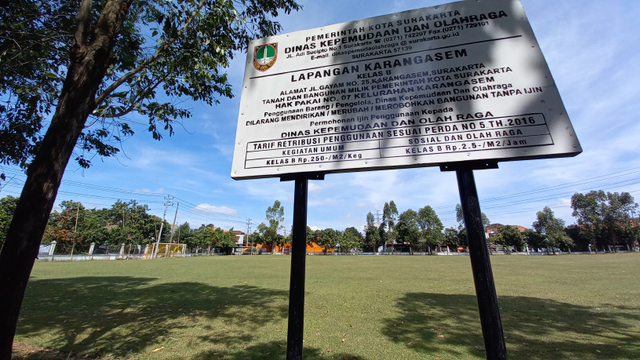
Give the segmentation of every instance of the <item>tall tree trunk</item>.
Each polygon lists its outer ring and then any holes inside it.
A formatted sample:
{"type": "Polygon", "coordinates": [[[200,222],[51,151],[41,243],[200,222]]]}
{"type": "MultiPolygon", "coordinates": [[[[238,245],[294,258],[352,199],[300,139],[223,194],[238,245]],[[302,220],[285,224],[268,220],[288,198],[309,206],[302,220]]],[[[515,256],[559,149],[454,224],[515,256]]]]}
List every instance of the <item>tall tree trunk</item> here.
{"type": "Polygon", "coordinates": [[[108,0],[92,34],[88,32],[90,18],[87,14],[87,7],[90,14],[90,0],[83,0],[79,13],[78,30],[72,47],[67,76],[51,124],[27,173],[27,178],[9,228],[4,246],[0,255],[0,360],[11,360],[12,345],[22,302],[28,281],[51,210],[65,169],[89,115],[94,110],[96,93],[105,75],[115,41],[128,12],[131,0],[108,0]]]}

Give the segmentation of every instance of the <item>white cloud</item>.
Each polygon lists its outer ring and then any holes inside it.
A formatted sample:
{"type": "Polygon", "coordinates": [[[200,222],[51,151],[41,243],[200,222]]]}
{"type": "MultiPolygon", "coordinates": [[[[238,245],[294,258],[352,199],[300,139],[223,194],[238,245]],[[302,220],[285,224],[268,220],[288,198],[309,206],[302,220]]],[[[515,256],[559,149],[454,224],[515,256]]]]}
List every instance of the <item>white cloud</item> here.
{"type": "Polygon", "coordinates": [[[335,204],[339,203],[339,200],[332,198],[320,198],[312,201],[309,201],[309,206],[317,206],[329,204],[335,204]]]}
{"type": "Polygon", "coordinates": [[[325,186],[324,182],[320,183],[316,181],[313,181],[308,183],[308,190],[309,192],[320,191],[325,188],[326,188],[326,184],[325,186]]]}
{"type": "Polygon", "coordinates": [[[223,214],[234,215],[234,216],[238,214],[237,210],[229,208],[225,206],[217,207],[219,206],[210,205],[206,203],[204,203],[196,206],[194,209],[200,211],[212,213],[221,213],[223,214]]]}
{"type": "Polygon", "coordinates": [[[135,193],[142,194],[161,194],[165,193],[164,189],[163,188],[159,188],[156,190],[152,190],[144,188],[142,189],[134,190],[135,193]]]}

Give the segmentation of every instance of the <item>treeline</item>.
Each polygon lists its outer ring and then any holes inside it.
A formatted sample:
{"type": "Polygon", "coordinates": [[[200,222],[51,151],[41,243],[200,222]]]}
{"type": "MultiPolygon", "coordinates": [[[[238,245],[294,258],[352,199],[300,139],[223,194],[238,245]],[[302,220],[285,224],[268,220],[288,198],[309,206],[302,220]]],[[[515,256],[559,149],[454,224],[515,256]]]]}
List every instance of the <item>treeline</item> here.
{"type": "MultiPolygon", "coordinates": [[[[521,252],[526,248],[571,251],[611,251],[621,246],[633,251],[640,238],[640,222],[637,216],[638,205],[628,192],[614,193],[599,190],[584,194],[576,193],[571,198],[572,215],[576,218],[576,223],[568,226],[547,207],[538,212],[531,228],[523,228],[513,225],[491,224],[486,215],[482,213],[483,223],[490,235],[488,242],[521,252]]],[[[57,241],[56,252],[69,253],[73,247],[76,252],[87,252],[90,243],[114,245],[126,244],[143,245],[155,242],[162,227],[162,242],[185,243],[191,251],[216,248],[227,253],[237,242],[237,236],[233,229],[224,230],[209,224],[193,229],[186,222],[176,227],[172,233],[170,224],[156,216],[148,214],[149,206],[138,204],[135,200],[124,202],[119,200],[107,209],[87,209],[80,202],[64,201],[59,205],[61,209],[52,212],[42,240],[43,245],[57,241]]],[[[386,203],[378,219],[371,213],[367,213],[364,235],[353,226],[342,231],[329,228],[315,231],[307,227],[307,243],[315,243],[325,252],[338,247],[345,252],[356,249],[366,252],[375,252],[382,246],[388,251],[410,248],[411,251],[430,252],[445,246],[454,251],[459,247],[467,248],[467,239],[461,205],[456,205],[457,226],[445,228],[433,208],[426,206],[415,211],[409,208],[400,214],[394,201],[386,203]]],[[[284,221],[284,208],[278,200],[266,212],[266,223],[261,223],[247,239],[247,244],[281,246],[291,243],[291,231],[287,232],[282,225],[284,221]]],[[[0,199],[0,247],[4,239],[18,199],[10,195],[0,199]]]]}
{"type": "MultiPolygon", "coordinates": [[[[268,207],[265,216],[268,223],[260,223],[257,228],[251,235],[249,239],[249,244],[262,244],[274,247],[292,243],[292,227],[286,236],[281,234],[285,230],[282,224],[284,221],[284,208],[278,199],[273,206],[268,207]]],[[[335,249],[339,244],[339,248],[345,251],[349,251],[356,248],[362,249],[366,244],[362,235],[354,226],[341,231],[330,228],[319,230],[313,230],[307,225],[306,234],[306,244],[314,243],[321,247],[324,253],[331,249],[335,249]]]]}
{"type": "MultiPolygon", "coordinates": [[[[460,205],[456,205],[458,227],[445,228],[434,209],[430,206],[426,206],[417,210],[409,209],[399,214],[396,205],[393,200],[385,204],[380,218],[376,219],[372,213],[368,213],[366,219],[364,247],[365,251],[374,251],[382,246],[392,252],[400,245],[407,245],[414,251],[431,253],[439,247],[447,246],[455,251],[459,246],[467,247],[467,239],[462,216],[462,209],[460,205]]],[[[486,215],[482,213],[483,226],[488,227],[490,222],[486,215]]]]}
{"type": "MultiPolygon", "coordinates": [[[[619,246],[634,251],[640,237],[640,221],[637,216],[638,205],[629,192],[613,193],[600,190],[585,194],[575,193],[571,198],[572,215],[577,219],[576,224],[566,226],[564,220],[557,218],[549,206],[536,213],[536,219],[528,229],[512,225],[491,224],[486,215],[482,214],[483,225],[488,230],[490,243],[519,251],[523,251],[527,246],[532,249],[548,249],[553,252],[557,249],[565,251],[615,251],[619,246]]],[[[410,208],[399,215],[395,202],[385,203],[381,219],[376,219],[372,213],[367,214],[367,223],[365,230],[364,249],[374,249],[384,245],[392,249],[398,245],[410,245],[413,251],[431,251],[437,247],[446,246],[454,250],[459,247],[467,247],[467,239],[461,205],[456,205],[456,215],[458,226],[445,229],[436,213],[429,205],[415,211],[410,208]]]]}
{"type": "MultiPolygon", "coordinates": [[[[79,202],[71,201],[61,201],[59,210],[54,210],[51,214],[41,244],[49,244],[56,240],[56,253],[67,254],[73,249],[75,253],[88,252],[91,243],[113,246],[122,244],[143,245],[154,243],[158,237],[158,233],[162,227],[161,242],[185,243],[189,249],[201,249],[218,248],[223,251],[227,251],[236,244],[236,235],[232,228],[228,232],[210,224],[194,229],[186,222],[179,226],[172,232],[172,226],[165,220],[163,225],[161,218],[148,213],[149,209],[147,205],[142,205],[133,200],[126,202],[118,200],[110,208],[96,209],[88,209],[79,202]]],[[[4,241],[18,198],[9,196],[0,199],[0,248],[4,241]]]]}

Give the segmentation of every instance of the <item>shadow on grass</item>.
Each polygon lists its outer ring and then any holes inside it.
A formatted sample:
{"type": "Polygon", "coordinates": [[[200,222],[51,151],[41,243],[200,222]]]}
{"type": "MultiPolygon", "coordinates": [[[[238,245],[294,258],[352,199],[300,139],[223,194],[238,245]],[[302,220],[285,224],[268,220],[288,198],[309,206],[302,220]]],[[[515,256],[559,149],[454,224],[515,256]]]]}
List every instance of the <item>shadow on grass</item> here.
{"type": "MultiPolygon", "coordinates": [[[[262,343],[254,346],[248,347],[240,352],[229,354],[221,354],[213,352],[205,352],[193,358],[193,360],[206,360],[223,358],[230,360],[281,360],[286,358],[286,342],[273,342],[271,343],[262,343]]],[[[324,351],[314,348],[305,347],[303,350],[303,356],[304,360],[313,360],[320,359],[324,360],[331,359],[350,360],[355,359],[362,360],[366,360],[364,356],[347,353],[337,353],[324,351]]]]}
{"type": "MultiPolygon", "coordinates": [[[[640,353],[640,328],[638,324],[640,309],[623,307],[592,308],[546,299],[502,296],[499,300],[509,359],[585,359],[595,357],[613,359],[637,359],[640,353]]],[[[455,358],[484,357],[484,346],[477,305],[476,296],[421,293],[407,293],[395,304],[402,314],[398,317],[386,320],[381,332],[392,341],[405,344],[419,353],[446,353],[455,358]]]]}
{"type": "MultiPolygon", "coordinates": [[[[289,296],[287,291],[267,289],[249,286],[219,287],[190,282],[154,284],[157,279],[133,277],[79,277],[73,278],[38,280],[30,280],[18,326],[18,336],[38,338],[41,346],[79,355],[124,357],[138,353],[150,351],[149,347],[177,340],[195,347],[199,341],[207,340],[217,344],[231,345],[251,341],[255,333],[263,326],[271,322],[280,321],[287,316],[286,300],[289,296]],[[197,327],[202,333],[186,336],[182,339],[176,339],[178,331],[197,327]],[[213,321],[224,322],[224,328],[214,328],[213,321]]],[[[39,358],[36,353],[28,358],[39,358]]]]}

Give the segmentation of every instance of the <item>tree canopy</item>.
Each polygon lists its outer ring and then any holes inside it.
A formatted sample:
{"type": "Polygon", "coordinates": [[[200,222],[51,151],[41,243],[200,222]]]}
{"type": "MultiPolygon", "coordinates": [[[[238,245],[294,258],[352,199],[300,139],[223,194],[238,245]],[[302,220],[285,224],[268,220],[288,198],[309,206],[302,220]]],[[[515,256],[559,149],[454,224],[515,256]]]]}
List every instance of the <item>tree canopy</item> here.
{"type": "Polygon", "coordinates": [[[244,1],[196,0],[173,1],[153,0],[88,1],[68,0],[29,0],[8,3],[0,6],[0,75],[0,163],[28,166],[42,140],[41,130],[58,103],[65,82],[70,72],[70,63],[77,60],[75,51],[95,51],[100,38],[100,26],[117,26],[120,31],[109,34],[113,47],[104,59],[105,75],[99,81],[88,115],[91,119],[80,135],[75,159],[84,167],[90,166],[92,152],[106,157],[118,153],[120,141],[135,132],[123,116],[137,112],[148,119],[148,128],[154,139],[161,139],[164,131],[171,135],[174,122],[191,116],[191,111],[175,99],[183,97],[213,105],[218,102],[220,97],[232,98],[232,91],[226,75],[221,69],[226,67],[237,52],[245,50],[250,39],[276,34],[282,27],[270,19],[281,11],[288,12],[302,8],[293,0],[244,1]],[[124,7],[124,13],[117,24],[107,23],[117,20],[112,16],[124,7]]]}
{"type": "Polygon", "coordinates": [[[366,215],[365,235],[365,239],[363,249],[364,251],[368,251],[377,252],[378,247],[384,243],[381,236],[381,229],[383,226],[381,223],[380,228],[376,225],[374,215],[370,212],[366,215]]]}
{"type": "Polygon", "coordinates": [[[319,237],[317,237],[316,242],[322,249],[325,255],[329,249],[333,249],[338,244],[339,238],[339,234],[336,230],[329,228],[320,231],[319,237]]]}
{"type": "Polygon", "coordinates": [[[548,242],[548,247],[549,245],[555,254],[555,248],[561,248],[566,249],[574,245],[573,240],[565,233],[565,223],[563,219],[556,218],[552,210],[548,207],[544,207],[544,209],[536,213],[537,220],[531,225],[537,233],[545,235],[548,242]]]}
{"type": "Polygon", "coordinates": [[[419,222],[419,217],[418,213],[411,209],[409,209],[401,213],[395,226],[396,231],[397,235],[397,239],[401,242],[411,244],[412,248],[416,249],[419,243],[422,238],[421,230],[418,224],[419,222]]]}
{"type": "Polygon", "coordinates": [[[83,167],[89,167],[93,155],[110,156],[119,152],[120,141],[134,132],[124,116],[135,113],[147,118],[147,129],[156,140],[173,132],[173,123],[192,115],[182,100],[191,100],[214,104],[221,97],[231,97],[231,87],[223,70],[236,52],[246,48],[250,39],[272,35],[280,30],[280,25],[270,19],[280,11],[289,12],[301,8],[294,0],[184,0],[176,1],[154,0],[26,0],[15,2],[3,2],[0,11],[0,163],[28,167],[27,177],[0,255],[0,307],[7,310],[0,313],[0,358],[10,358],[13,338],[26,285],[66,167],[72,156],[83,167]],[[50,123],[43,137],[42,130],[50,116],[50,123]]]}
{"type": "Polygon", "coordinates": [[[422,236],[424,239],[426,244],[431,248],[431,246],[436,245],[442,240],[443,236],[442,232],[444,227],[441,221],[435,211],[431,206],[426,206],[418,210],[418,223],[422,232],[422,236]]]}
{"type": "Polygon", "coordinates": [[[17,203],[19,199],[15,197],[11,196],[7,196],[0,199],[0,250],[3,244],[10,224],[14,214],[17,203]]]}
{"type": "Polygon", "coordinates": [[[339,240],[341,251],[345,252],[362,246],[364,239],[361,233],[354,227],[350,227],[341,232],[340,235],[339,240]]]}
{"type": "Polygon", "coordinates": [[[254,241],[257,243],[274,246],[284,244],[284,236],[278,233],[285,227],[281,224],[284,222],[284,209],[279,200],[275,200],[274,205],[267,208],[265,215],[268,224],[260,223],[253,235],[254,241]]]}
{"type": "Polygon", "coordinates": [[[617,242],[623,242],[634,245],[638,238],[638,227],[633,223],[638,204],[634,202],[634,198],[627,192],[617,193],[613,193],[601,191],[592,191],[586,194],[577,193],[572,196],[571,202],[571,206],[573,210],[573,216],[577,218],[578,224],[582,226],[586,235],[594,241],[594,245],[602,247],[613,245],[617,242]]]}
{"type": "Polygon", "coordinates": [[[503,225],[499,225],[497,233],[491,236],[491,240],[496,244],[505,246],[509,249],[509,248],[514,247],[518,250],[522,250],[525,245],[525,238],[521,233],[517,226],[503,225]]]}

